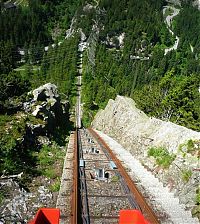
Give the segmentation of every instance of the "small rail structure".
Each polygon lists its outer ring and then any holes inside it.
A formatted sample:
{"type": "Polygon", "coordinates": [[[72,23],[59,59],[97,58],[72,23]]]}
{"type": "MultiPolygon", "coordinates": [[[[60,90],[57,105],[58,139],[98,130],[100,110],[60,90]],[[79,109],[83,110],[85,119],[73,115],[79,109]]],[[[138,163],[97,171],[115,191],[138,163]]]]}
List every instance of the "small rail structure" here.
{"type": "Polygon", "coordinates": [[[120,210],[135,209],[141,211],[144,216],[149,223],[155,224],[159,223],[158,219],[138,190],[122,165],[104,141],[98,135],[93,129],[86,129],[82,128],[76,130],[75,137],[75,143],[74,147],[75,151],[74,158],[73,184],[73,188],[71,204],[71,223],[75,224],[78,223],[88,224],[93,223],[97,224],[104,223],[118,223],[120,210]]]}

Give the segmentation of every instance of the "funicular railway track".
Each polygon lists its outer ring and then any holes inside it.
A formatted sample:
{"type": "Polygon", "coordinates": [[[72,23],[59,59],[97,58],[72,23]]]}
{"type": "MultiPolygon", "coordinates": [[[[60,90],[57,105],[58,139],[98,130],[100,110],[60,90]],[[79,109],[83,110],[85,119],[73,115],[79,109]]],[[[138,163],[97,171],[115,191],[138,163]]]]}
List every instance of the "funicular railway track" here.
{"type": "Polygon", "coordinates": [[[108,146],[100,136],[92,129],[81,129],[77,129],[75,135],[74,147],[75,151],[74,150],[73,175],[73,188],[71,204],[71,223],[96,223],[119,223],[119,211],[125,209],[136,209],[141,211],[148,222],[154,224],[159,223],[159,222],[155,214],[146,202],[145,198],[141,194],[136,187],[119,160],[116,157],[108,146]]]}
{"type": "MultiPolygon", "coordinates": [[[[140,210],[146,219],[151,224],[157,224],[159,222],[155,214],[146,202],[145,198],[140,193],[127,173],[125,169],[112,151],[100,136],[92,129],[86,129],[82,127],[81,120],[82,115],[81,104],[81,88],[82,58],[83,48],[80,52],[80,67],[79,74],[77,78],[77,94],[76,117],[76,130],[74,136],[74,149],[72,173],[73,179],[72,184],[68,187],[68,191],[71,192],[71,201],[70,224],[102,224],[119,223],[119,216],[120,210],[135,209],[140,210]]],[[[69,223],[68,221],[62,223],[69,223]]]]}

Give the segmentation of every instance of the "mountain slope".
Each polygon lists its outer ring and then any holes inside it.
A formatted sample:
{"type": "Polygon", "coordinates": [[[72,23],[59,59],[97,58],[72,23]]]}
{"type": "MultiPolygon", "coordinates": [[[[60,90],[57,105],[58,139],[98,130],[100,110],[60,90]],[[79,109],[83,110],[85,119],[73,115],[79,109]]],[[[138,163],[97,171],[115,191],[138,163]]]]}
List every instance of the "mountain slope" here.
{"type": "MultiPolygon", "coordinates": [[[[90,44],[86,55],[85,53],[85,69],[84,73],[85,97],[86,108],[93,108],[95,104],[102,108],[105,106],[109,98],[113,98],[118,94],[129,96],[133,98],[138,103],[139,107],[147,113],[162,119],[170,120],[184,126],[197,130],[199,130],[199,117],[200,113],[199,106],[199,86],[200,80],[199,73],[200,69],[199,62],[199,41],[197,41],[200,29],[198,19],[199,21],[200,12],[188,2],[182,2],[182,7],[175,5],[174,7],[179,8],[180,12],[173,20],[170,29],[178,36],[180,40],[177,46],[177,50],[172,50],[165,54],[165,50],[171,48],[175,42],[175,37],[171,34],[166,25],[162,12],[165,5],[164,1],[157,1],[153,3],[148,1],[137,1],[133,2],[117,1],[100,1],[99,6],[103,10],[100,15],[95,13],[96,8],[92,8],[89,15],[90,21],[95,21],[99,28],[99,32],[96,38],[96,46],[90,44]],[[86,59],[90,56],[90,49],[95,49],[94,58],[94,63],[90,63],[91,60],[86,59]]],[[[166,11],[166,15],[172,13],[170,9],[166,11]]],[[[89,118],[92,114],[91,109],[88,113],[89,118]]],[[[83,32],[87,33],[89,31],[83,28],[83,32]]]]}
{"type": "Polygon", "coordinates": [[[125,97],[117,96],[115,100],[109,100],[109,101],[105,109],[98,112],[92,124],[93,128],[100,130],[116,140],[118,142],[136,158],[144,167],[150,171],[162,182],[164,186],[168,186],[169,190],[173,192],[179,199],[181,203],[185,204],[186,209],[192,210],[193,214],[199,215],[198,211],[199,207],[199,185],[200,179],[199,175],[200,143],[200,133],[172,123],[163,121],[152,117],[149,117],[136,107],[135,103],[132,99],[125,97]]]}

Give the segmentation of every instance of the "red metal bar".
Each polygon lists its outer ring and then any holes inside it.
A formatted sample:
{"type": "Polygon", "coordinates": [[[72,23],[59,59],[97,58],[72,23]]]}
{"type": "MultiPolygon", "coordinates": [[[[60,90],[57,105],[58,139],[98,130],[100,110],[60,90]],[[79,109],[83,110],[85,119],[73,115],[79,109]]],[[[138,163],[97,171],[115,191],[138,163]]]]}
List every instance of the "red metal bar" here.
{"type": "Polygon", "coordinates": [[[141,212],[138,210],[121,210],[120,213],[119,224],[149,224],[145,219],[141,212]]]}
{"type": "Polygon", "coordinates": [[[51,208],[43,208],[39,209],[34,219],[27,224],[59,224],[60,212],[60,210],[59,209],[51,208]]]}

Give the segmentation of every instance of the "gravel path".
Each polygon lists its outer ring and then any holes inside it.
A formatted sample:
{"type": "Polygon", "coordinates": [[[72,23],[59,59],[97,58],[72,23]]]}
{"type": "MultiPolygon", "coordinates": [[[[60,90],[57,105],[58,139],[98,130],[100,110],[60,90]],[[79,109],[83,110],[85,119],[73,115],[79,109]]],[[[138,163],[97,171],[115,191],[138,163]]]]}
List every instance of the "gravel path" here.
{"type": "MultiPolygon", "coordinates": [[[[180,10],[174,7],[170,6],[165,6],[163,9],[163,15],[165,15],[166,11],[167,10],[169,9],[173,11],[173,13],[167,16],[165,20],[166,23],[169,31],[174,37],[174,32],[170,29],[173,18],[178,15],[180,10]]],[[[179,42],[179,38],[180,37],[176,36],[174,45],[172,47],[165,49],[165,54],[163,55],[165,55],[169,52],[173,50],[177,50],[179,42]]]]}
{"type": "Polygon", "coordinates": [[[153,204],[155,204],[155,207],[161,207],[162,209],[167,215],[169,217],[167,221],[161,223],[167,224],[171,223],[176,224],[199,224],[198,218],[192,218],[191,213],[184,210],[184,205],[179,204],[179,199],[174,197],[173,193],[171,193],[167,187],[163,187],[162,183],[160,183],[158,179],[154,177],[152,173],[148,171],[141,165],[139,161],[135,159],[132,155],[119,144],[111,138],[99,131],[97,131],[99,135],[103,138],[110,147],[116,154],[119,159],[125,163],[127,167],[131,170],[131,172],[140,182],[140,183],[150,197],[153,198],[153,204]]]}

